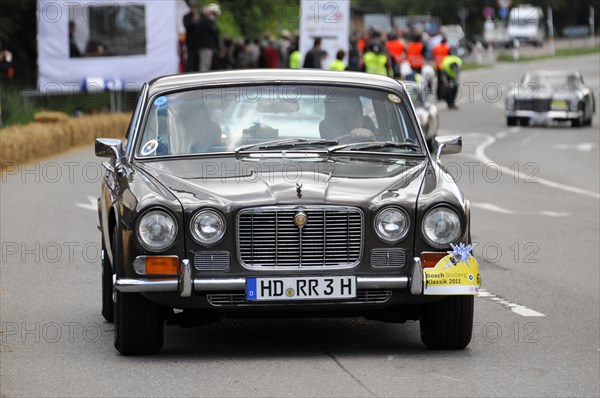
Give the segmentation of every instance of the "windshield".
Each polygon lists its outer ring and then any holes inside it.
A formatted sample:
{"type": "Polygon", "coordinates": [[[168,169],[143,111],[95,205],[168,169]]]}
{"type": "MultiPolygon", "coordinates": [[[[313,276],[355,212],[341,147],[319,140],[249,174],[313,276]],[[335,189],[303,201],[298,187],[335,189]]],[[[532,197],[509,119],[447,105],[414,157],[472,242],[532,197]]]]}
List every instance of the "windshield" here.
{"type": "Polygon", "coordinates": [[[537,26],[538,24],[538,20],[536,19],[530,18],[527,18],[523,19],[515,19],[510,22],[509,25],[516,26],[537,26]]]}
{"type": "Polygon", "coordinates": [[[536,74],[531,74],[533,75],[528,75],[524,81],[524,84],[535,84],[538,88],[563,89],[567,89],[571,90],[579,87],[579,79],[574,75],[562,75],[558,74],[554,75],[550,74],[546,75],[536,74]]]}
{"type": "Polygon", "coordinates": [[[423,100],[423,96],[421,91],[418,85],[417,84],[409,83],[404,83],[407,91],[408,92],[415,107],[424,107],[423,100]]]}
{"type": "Polygon", "coordinates": [[[424,153],[418,144],[417,131],[409,115],[408,106],[398,95],[379,90],[344,87],[307,85],[289,86],[267,86],[263,85],[198,89],[174,93],[154,98],[137,150],[137,157],[176,156],[223,152],[234,152],[237,156],[241,151],[322,150],[338,145],[380,142],[409,143],[413,146],[385,146],[384,152],[413,153],[424,153]]]}

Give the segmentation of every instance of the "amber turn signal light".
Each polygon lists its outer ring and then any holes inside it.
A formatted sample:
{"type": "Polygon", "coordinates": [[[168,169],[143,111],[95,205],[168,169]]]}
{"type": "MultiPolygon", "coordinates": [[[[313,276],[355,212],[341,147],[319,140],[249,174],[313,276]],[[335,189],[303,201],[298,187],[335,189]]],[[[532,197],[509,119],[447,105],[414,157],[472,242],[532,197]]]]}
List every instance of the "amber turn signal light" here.
{"type": "Polygon", "coordinates": [[[136,272],[141,275],[177,275],[179,268],[179,260],[177,256],[139,256],[134,261],[133,265],[136,272]]]}
{"type": "Polygon", "coordinates": [[[422,252],[421,255],[421,264],[422,268],[426,268],[435,267],[438,262],[443,258],[449,254],[446,252],[422,252]]]}
{"type": "Polygon", "coordinates": [[[178,274],[178,258],[175,256],[148,256],[146,259],[146,274],[178,274]]]}

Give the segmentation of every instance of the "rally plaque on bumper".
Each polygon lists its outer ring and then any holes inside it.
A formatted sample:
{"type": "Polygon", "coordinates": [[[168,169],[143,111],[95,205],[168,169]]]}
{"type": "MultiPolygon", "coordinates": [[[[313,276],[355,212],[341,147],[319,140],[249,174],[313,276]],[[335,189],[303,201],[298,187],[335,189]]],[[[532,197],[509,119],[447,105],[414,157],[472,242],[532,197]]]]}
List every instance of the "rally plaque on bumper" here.
{"type": "Polygon", "coordinates": [[[246,281],[246,298],[250,301],[268,301],[321,300],[347,299],[356,297],[356,276],[332,276],[330,277],[294,277],[272,278],[248,278],[246,281]]]}

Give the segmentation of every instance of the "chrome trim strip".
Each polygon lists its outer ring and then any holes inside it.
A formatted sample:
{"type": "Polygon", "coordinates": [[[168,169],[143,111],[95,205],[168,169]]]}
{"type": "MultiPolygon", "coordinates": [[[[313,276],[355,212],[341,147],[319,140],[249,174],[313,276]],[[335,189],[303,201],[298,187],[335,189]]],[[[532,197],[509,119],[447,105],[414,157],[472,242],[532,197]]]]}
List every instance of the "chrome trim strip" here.
{"type": "Polygon", "coordinates": [[[506,116],[513,117],[530,117],[542,119],[574,119],[584,115],[582,111],[551,110],[543,112],[540,112],[528,110],[506,110],[506,116]]]}
{"type": "Polygon", "coordinates": [[[414,257],[414,263],[413,270],[411,278],[410,289],[411,294],[416,295],[421,295],[423,292],[423,271],[420,257],[414,257]]]}
{"type": "Polygon", "coordinates": [[[407,288],[410,279],[406,276],[390,277],[362,277],[358,276],[357,279],[357,289],[396,289],[407,288]]]}
{"type": "Polygon", "coordinates": [[[178,290],[182,298],[183,297],[188,297],[192,296],[194,284],[192,278],[191,264],[188,259],[184,259],[181,263],[178,278],[178,290]]]}
{"type": "Polygon", "coordinates": [[[142,88],[142,91],[138,100],[141,105],[137,117],[133,126],[133,136],[129,138],[133,141],[129,148],[130,152],[125,154],[130,164],[133,161],[136,149],[138,143],[136,142],[138,137],[140,128],[141,128],[140,124],[141,122],[147,107],[147,102],[149,90],[149,86],[146,82],[142,88]]]}
{"type": "MultiPolygon", "coordinates": [[[[114,285],[116,289],[122,292],[175,292],[179,291],[179,283],[178,279],[161,279],[157,280],[123,278],[116,279],[114,285]]],[[[193,291],[198,292],[221,291],[245,291],[246,282],[246,278],[215,278],[211,279],[198,279],[190,280],[193,286],[193,291]]],[[[410,282],[408,276],[400,276],[398,277],[357,277],[357,289],[399,289],[406,288],[410,282]]]]}
{"type": "Polygon", "coordinates": [[[229,279],[194,279],[194,289],[197,291],[213,291],[236,290],[240,290],[245,291],[246,282],[246,278],[233,278],[229,279]]]}
{"type": "Polygon", "coordinates": [[[178,290],[178,281],[175,279],[164,279],[158,280],[138,279],[123,278],[115,280],[114,287],[121,292],[169,292],[178,290]]]}

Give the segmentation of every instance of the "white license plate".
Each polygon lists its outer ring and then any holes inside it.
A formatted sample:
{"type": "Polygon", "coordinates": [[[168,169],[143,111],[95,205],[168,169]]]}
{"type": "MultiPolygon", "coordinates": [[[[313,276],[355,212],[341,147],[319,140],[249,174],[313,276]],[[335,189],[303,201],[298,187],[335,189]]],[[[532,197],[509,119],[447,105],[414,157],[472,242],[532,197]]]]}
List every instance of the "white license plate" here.
{"type": "Polygon", "coordinates": [[[356,278],[353,276],[332,276],[330,277],[295,277],[273,278],[247,278],[246,283],[246,298],[250,301],[276,300],[283,301],[306,300],[324,300],[356,298],[356,278]]]}

